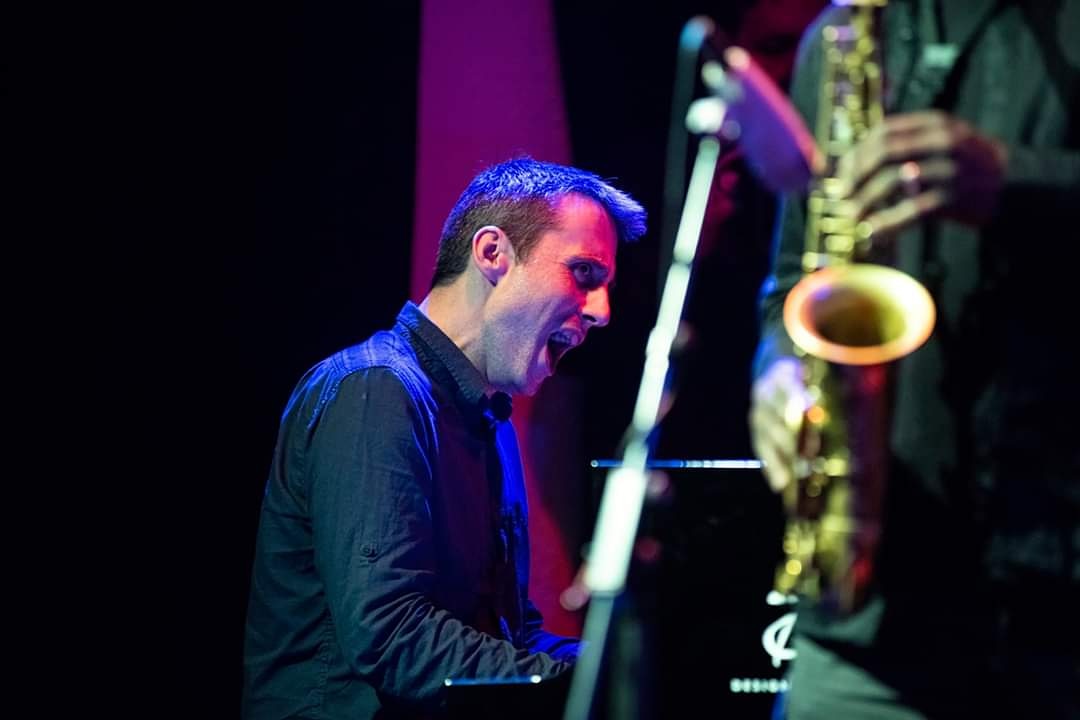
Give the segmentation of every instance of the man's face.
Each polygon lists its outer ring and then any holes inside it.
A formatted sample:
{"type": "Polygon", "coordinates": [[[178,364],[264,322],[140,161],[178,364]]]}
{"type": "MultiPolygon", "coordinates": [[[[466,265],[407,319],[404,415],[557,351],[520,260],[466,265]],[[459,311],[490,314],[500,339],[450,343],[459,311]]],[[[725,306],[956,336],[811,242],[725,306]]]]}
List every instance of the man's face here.
{"type": "Polygon", "coordinates": [[[608,287],[614,278],[617,237],[613,223],[601,205],[583,196],[571,195],[560,199],[558,206],[559,226],[543,234],[531,250],[526,261],[515,260],[493,290],[484,316],[484,338],[487,380],[495,388],[513,394],[533,395],[544,379],[551,375],[563,354],[583,342],[590,327],[606,325],[610,318],[608,287]]]}

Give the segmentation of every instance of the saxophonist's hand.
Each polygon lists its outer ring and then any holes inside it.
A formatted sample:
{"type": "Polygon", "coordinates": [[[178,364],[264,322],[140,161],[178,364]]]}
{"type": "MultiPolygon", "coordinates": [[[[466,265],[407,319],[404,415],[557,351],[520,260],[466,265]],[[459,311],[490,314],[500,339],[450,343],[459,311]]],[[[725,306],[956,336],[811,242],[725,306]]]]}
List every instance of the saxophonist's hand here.
{"type": "Polygon", "coordinates": [[[976,226],[984,224],[993,217],[1004,178],[1009,152],[1004,144],[981,133],[966,122],[941,111],[931,110],[888,116],[841,158],[837,170],[839,176],[848,180],[857,218],[868,222],[872,240],[888,237],[923,218],[941,216],[976,226]]]}
{"type": "MultiPolygon", "coordinates": [[[[755,454],[764,464],[764,472],[771,488],[778,493],[795,478],[795,466],[800,454],[800,432],[804,412],[810,405],[810,399],[807,393],[802,365],[795,357],[784,357],[774,362],[753,384],[751,408],[749,416],[750,431],[755,454]]],[[[802,438],[804,451],[807,438],[802,438]]]]}

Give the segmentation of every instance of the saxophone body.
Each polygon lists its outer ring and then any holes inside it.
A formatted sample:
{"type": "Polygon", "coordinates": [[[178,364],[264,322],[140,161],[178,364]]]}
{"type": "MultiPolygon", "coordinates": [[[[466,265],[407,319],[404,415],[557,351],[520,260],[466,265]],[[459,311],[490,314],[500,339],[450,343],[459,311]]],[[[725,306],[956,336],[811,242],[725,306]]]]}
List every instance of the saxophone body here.
{"type": "Polygon", "coordinates": [[[800,459],[796,468],[797,481],[788,485],[783,497],[788,519],[783,545],[785,557],[775,575],[775,590],[819,600],[823,606],[843,616],[861,606],[874,573],[874,562],[879,541],[888,463],[889,363],[915,350],[931,335],[936,310],[928,291],[913,278],[889,266],[863,262],[870,234],[846,201],[845,181],[836,173],[840,157],[883,118],[882,73],[877,29],[884,0],[835,0],[837,20],[822,28],[823,71],[814,136],[824,159],[823,170],[812,179],[808,196],[805,245],[802,261],[803,277],[786,297],[783,323],[802,360],[811,406],[789,422],[800,434],[800,459]]]}

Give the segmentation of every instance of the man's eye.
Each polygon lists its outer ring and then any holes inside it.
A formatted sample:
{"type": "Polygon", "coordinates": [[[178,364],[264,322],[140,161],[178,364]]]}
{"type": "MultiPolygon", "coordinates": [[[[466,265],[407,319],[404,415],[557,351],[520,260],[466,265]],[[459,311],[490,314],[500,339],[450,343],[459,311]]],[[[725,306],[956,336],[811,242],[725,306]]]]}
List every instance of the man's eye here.
{"type": "Polygon", "coordinates": [[[588,263],[578,263],[573,266],[573,270],[575,277],[578,282],[587,283],[591,282],[593,278],[593,267],[588,263]]]}

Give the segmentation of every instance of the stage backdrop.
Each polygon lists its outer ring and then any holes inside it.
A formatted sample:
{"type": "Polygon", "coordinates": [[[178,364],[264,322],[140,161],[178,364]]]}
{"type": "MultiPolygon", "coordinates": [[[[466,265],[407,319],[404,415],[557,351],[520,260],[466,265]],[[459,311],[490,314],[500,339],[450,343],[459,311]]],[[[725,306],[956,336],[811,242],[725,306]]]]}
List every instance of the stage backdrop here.
{"type": "MultiPolygon", "coordinates": [[[[411,282],[411,297],[419,302],[429,289],[442,224],[466,184],[482,167],[526,153],[536,159],[567,164],[571,159],[550,2],[542,0],[455,2],[451,0],[429,0],[422,4],[417,132],[415,212],[411,282]]],[[[580,440],[580,398],[572,382],[556,378],[534,398],[515,398],[512,420],[519,434],[527,482],[532,553],[531,593],[549,628],[558,634],[580,634],[580,617],[561,608],[557,595],[570,584],[579,560],[578,552],[582,539],[585,490],[580,481],[584,464],[580,440]]]]}

